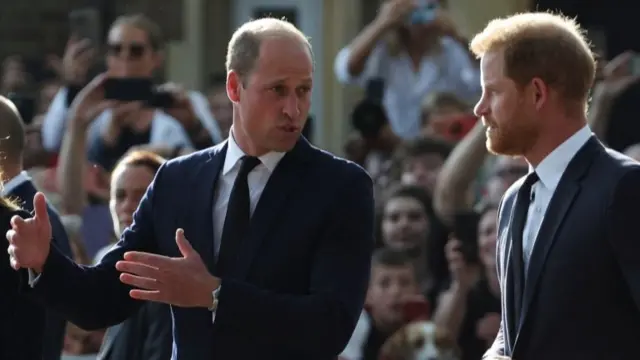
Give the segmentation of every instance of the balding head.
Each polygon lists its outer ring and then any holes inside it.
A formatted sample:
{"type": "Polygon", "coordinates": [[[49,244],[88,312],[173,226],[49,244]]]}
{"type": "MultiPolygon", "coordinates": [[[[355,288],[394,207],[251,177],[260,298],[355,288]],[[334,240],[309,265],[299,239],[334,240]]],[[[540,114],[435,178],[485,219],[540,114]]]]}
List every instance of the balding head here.
{"type": "Polygon", "coordinates": [[[255,20],[249,21],[236,30],[229,41],[226,59],[226,72],[233,71],[245,82],[253,69],[256,62],[260,55],[260,49],[263,40],[267,38],[288,38],[298,41],[307,47],[312,58],[313,54],[311,44],[306,36],[292,24],[284,20],[273,18],[263,18],[255,20]]]}
{"type": "Polygon", "coordinates": [[[7,97],[0,96],[0,162],[3,166],[20,165],[22,160],[22,156],[25,146],[25,130],[23,121],[15,105],[7,97]]]}

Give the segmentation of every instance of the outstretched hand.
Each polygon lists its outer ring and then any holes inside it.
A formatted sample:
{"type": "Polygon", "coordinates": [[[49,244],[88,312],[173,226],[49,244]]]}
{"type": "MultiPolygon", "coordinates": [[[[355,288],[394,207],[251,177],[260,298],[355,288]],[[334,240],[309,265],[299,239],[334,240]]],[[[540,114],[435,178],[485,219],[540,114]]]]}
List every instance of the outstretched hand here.
{"type": "Polygon", "coordinates": [[[177,229],[176,234],[176,243],[182,257],[170,257],[143,252],[128,252],[124,254],[124,260],[117,262],[116,269],[122,272],[120,276],[121,281],[136,288],[130,291],[130,296],[135,299],[159,302],[182,307],[209,307],[212,303],[212,292],[220,285],[220,280],[209,273],[207,268],[199,255],[192,247],[186,238],[183,229],[177,229]]]}
{"type": "Polygon", "coordinates": [[[9,243],[8,252],[10,256],[10,263],[12,268],[16,270],[21,268],[32,269],[38,273],[42,272],[43,267],[49,254],[52,232],[47,209],[46,197],[39,191],[34,197],[33,201],[35,213],[33,217],[28,219],[24,219],[16,214],[11,220],[11,229],[6,233],[6,237],[9,243]]]}

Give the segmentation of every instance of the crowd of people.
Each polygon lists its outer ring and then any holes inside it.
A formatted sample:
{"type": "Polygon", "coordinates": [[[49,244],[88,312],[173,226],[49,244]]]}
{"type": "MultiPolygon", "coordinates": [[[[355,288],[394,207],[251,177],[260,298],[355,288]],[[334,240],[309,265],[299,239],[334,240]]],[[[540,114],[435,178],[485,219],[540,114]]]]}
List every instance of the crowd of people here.
{"type": "MultiPolygon", "coordinates": [[[[495,257],[501,199],[509,187],[530,172],[530,164],[522,157],[495,155],[487,150],[487,125],[478,119],[487,114],[480,100],[487,91],[500,92],[483,83],[478,53],[471,52],[468,40],[458,32],[444,5],[436,0],[421,8],[412,0],[384,0],[375,19],[335,56],[334,70],[337,81],[364,87],[366,95],[345,121],[350,121],[353,129],[344,148],[345,157],[364,168],[372,180],[375,203],[374,246],[363,310],[340,358],[344,360],[378,360],[385,350],[388,340],[406,324],[418,318],[428,319],[454,343],[460,360],[480,360],[502,330],[501,286],[495,257]]],[[[246,104],[244,109],[268,108],[265,104],[289,97],[292,90],[301,103],[285,103],[284,114],[301,113],[295,106],[308,107],[311,80],[304,79],[294,88],[273,79],[255,94],[234,95],[233,87],[245,80],[230,78],[224,73],[212,75],[205,92],[186,89],[174,83],[156,84],[172,98],[170,107],[154,107],[138,102],[105,100],[104,78],[153,78],[162,68],[163,39],[159,27],[143,15],[122,15],[110,26],[103,62],[91,42],[71,34],[68,45],[59,59],[50,59],[37,76],[28,72],[19,55],[3,60],[0,109],[0,166],[3,180],[2,195],[28,212],[38,211],[34,197],[39,190],[46,196],[54,248],[79,264],[98,265],[113,260],[109,252],[119,240],[140,219],[134,215],[159,170],[177,179],[179,168],[166,167],[167,161],[227,142],[233,124],[235,143],[239,132],[259,130],[278,139],[269,142],[271,151],[287,141],[286,133],[301,134],[306,120],[271,131],[263,124],[234,124],[234,103],[246,104]],[[98,62],[104,69],[94,71],[98,62]]],[[[169,359],[172,355],[176,323],[194,314],[172,315],[168,304],[149,301],[117,325],[104,326],[64,320],[58,312],[46,310],[46,326],[40,335],[23,328],[25,338],[42,335],[44,360],[81,357],[107,359],[169,359]]],[[[599,59],[587,115],[588,127],[602,141],[606,141],[611,114],[619,97],[640,79],[632,70],[633,53],[624,53],[609,61],[599,59]]],[[[295,291],[310,280],[302,273],[288,284],[255,275],[260,285],[295,291]]],[[[236,58],[227,57],[227,70],[248,71],[254,64],[240,56],[264,56],[247,49],[236,58]]],[[[324,233],[332,231],[302,217],[289,231],[278,228],[286,238],[299,229],[324,233]]],[[[163,187],[164,204],[186,205],[177,198],[199,189],[175,188],[175,195],[163,187]]],[[[332,194],[328,191],[318,211],[295,205],[294,210],[321,218],[332,194]]],[[[11,309],[21,299],[0,297],[1,316],[11,316],[11,309]]],[[[367,222],[366,214],[355,215],[346,211],[365,208],[353,205],[339,211],[349,221],[367,222]]],[[[146,211],[170,223],[155,225],[158,229],[188,222],[176,221],[147,206],[146,211]]],[[[282,259],[302,267],[311,254],[290,244],[301,256],[296,260],[283,255],[282,259]]],[[[640,161],[640,143],[623,145],[627,155],[640,161]]],[[[214,218],[214,238],[221,239],[227,224],[214,218]]],[[[306,194],[298,201],[311,207],[322,198],[306,194]]],[[[252,198],[260,197],[264,187],[250,185],[252,198]]],[[[233,182],[224,178],[228,171],[226,162],[221,174],[230,194],[233,182]]],[[[340,188],[326,173],[326,183],[317,187],[340,188]]],[[[344,198],[364,199],[357,189],[344,198]]],[[[159,243],[157,252],[175,253],[159,243]]],[[[338,246],[324,252],[352,251],[338,246]]],[[[349,172],[343,168],[327,166],[326,170],[349,172]]],[[[277,276],[283,269],[274,264],[271,269],[277,276]]],[[[347,268],[337,261],[333,272],[347,268]]],[[[264,181],[269,178],[268,160],[265,165],[264,181]]],[[[300,325],[304,318],[286,323],[300,325]]],[[[266,192],[274,202],[278,195],[266,192]]],[[[313,273],[314,281],[323,276],[313,273]]]]}

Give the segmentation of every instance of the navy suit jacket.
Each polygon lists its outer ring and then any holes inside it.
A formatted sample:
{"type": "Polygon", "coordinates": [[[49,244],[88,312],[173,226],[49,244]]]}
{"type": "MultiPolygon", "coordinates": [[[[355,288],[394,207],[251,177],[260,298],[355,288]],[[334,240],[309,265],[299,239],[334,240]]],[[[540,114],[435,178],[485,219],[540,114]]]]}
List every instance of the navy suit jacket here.
{"type": "Polygon", "coordinates": [[[0,242],[4,245],[0,248],[0,359],[43,360],[43,337],[45,333],[45,308],[26,294],[20,292],[21,277],[19,272],[14,271],[10,266],[9,255],[7,251],[8,243],[3,236],[11,228],[10,221],[12,216],[17,215],[28,219],[31,215],[22,210],[16,211],[0,205],[0,231],[4,238],[0,242]]]}
{"type": "MultiPolygon", "coordinates": [[[[272,174],[253,215],[247,236],[242,240],[242,253],[222,283],[215,323],[208,309],[172,307],[174,330],[173,358],[181,360],[214,359],[333,359],[343,350],[351,335],[362,309],[369,279],[371,255],[374,243],[374,204],[372,179],[359,166],[313,147],[302,137],[293,149],[285,155],[272,174]]],[[[169,161],[161,167],[135,213],[133,225],[125,231],[119,243],[94,267],[76,265],[52,247],[40,278],[32,289],[48,305],[64,314],[77,325],[87,329],[96,329],[119,323],[130,316],[142,304],[128,297],[129,287],[123,285],[114,266],[126,251],[144,251],[177,257],[181,256],[174,239],[176,228],[184,228],[186,236],[212,272],[214,266],[213,205],[215,184],[224,162],[227,147],[225,141],[215,147],[169,161]]]]}
{"type": "Polygon", "coordinates": [[[556,189],[546,212],[531,256],[521,304],[515,304],[514,295],[517,262],[513,248],[510,224],[516,197],[523,180],[516,182],[506,193],[499,209],[498,230],[498,272],[502,295],[502,325],[495,342],[484,358],[491,359],[493,355],[506,355],[518,360],[552,360],[577,359],[586,360],[638,358],[640,351],[637,343],[640,332],[640,229],[638,225],[640,202],[640,164],[605,147],[593,136],[571,160],[556,189]],[[515,322],[515,306],[521,306],[520,321],[515,322]]]}
{"type": "MultiPolygon", "coordinates": [[[[59,360],[63,349],[66,326],[66,320],[59,314],[53,311],[47,311],[46,320],[46,329],[44,337],[42,360],[59,360]]],[[[57,211],[48,204],[48,211],[55,245],[61,250],[62,254],[71,258],[73,257],[68,237],[57,211]]],[[[13,198],[17,198],[20,202],[21,207],[31,213],[34,211],[33,204],[33,199],[38,190],[31,181],[25,181],[11,191],[8,195],[13,198]]]]}

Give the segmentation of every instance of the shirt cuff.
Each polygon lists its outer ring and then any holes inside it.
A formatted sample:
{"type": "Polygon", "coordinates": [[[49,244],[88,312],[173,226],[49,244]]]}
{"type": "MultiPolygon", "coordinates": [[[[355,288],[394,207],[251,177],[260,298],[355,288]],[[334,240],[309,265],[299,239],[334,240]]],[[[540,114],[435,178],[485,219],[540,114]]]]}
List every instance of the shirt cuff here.
{"type": "Polygon", "coordinates": [[[215,304],[215,307],[212,311],[211,309],[212,315],[212,325],[215,321],[216,315],[217,310],[219,306],[219,302],[218,298],[219,296],[220,295],[216,296],[216,293],[219,294],[221,287],[221,285],[219,285],[213,293],[214,300],[213,298],[213,300],[215,304]]]}
{"type": "Polygon", "coordinates": [[[28,283],[31,288],[35,287],[35,286],[40,278],[41,276],[41,274],[36,274],[32,269],[28,269],[28,283]]]}

